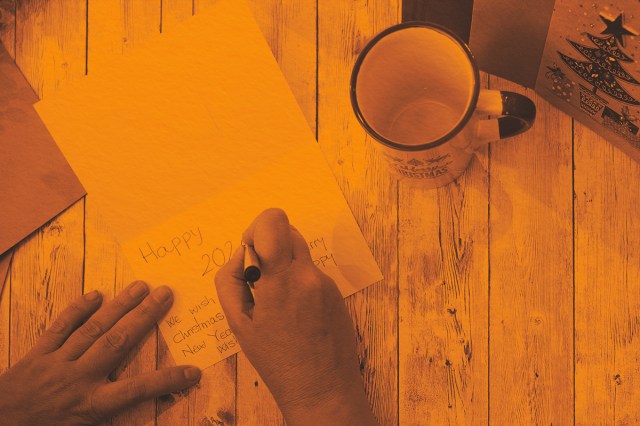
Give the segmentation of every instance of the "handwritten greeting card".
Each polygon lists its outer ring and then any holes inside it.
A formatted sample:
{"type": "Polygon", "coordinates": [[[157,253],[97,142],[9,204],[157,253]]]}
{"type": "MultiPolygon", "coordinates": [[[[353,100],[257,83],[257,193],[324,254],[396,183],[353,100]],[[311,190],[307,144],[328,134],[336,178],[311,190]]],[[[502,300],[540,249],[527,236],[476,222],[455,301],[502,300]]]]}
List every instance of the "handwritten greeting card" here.
{"type": "Polygon", "coordinates": [[[207,10],[126,55],[90,68],[88,76],[55,96],[39,103],[35,107],[87,190],[89,206],[95,206],[111,227],[138,277],[155,285],[168,284],[174,289],[175,305],[159,326],[176,363],[190,363],[204,368],[240,350],[229,327],[216,295],[213,276],[239,244],[242,231],[262,209],[281,206],[288,213],[291,221],[306,237],[315,263],[334,279],[345,296],[383,278],[291,92],[246,4],[236,0],[220,0],[207,10]]]}
{"type": "Polygon", "coordinates": [[[214,276],[240,244],[240,236],[250,222],[264,209],[275,206],[283,208],[292,222],[308,240],[309,249],[315,264],[334,279],[345,297],[359,290],[362,286],[382,279],[348,208],[334,182],[317,146],[313,144],[303,144],[296,152],[219,193],[214,197],[127,241],[122,247],[136,272],[155,283],[170,282],[177,288],[174,307],[168,317],[159,326],[177,363],[187,363],[206,366],[240,350],[238,344],[230,330],[214,290],[214,276]]]}

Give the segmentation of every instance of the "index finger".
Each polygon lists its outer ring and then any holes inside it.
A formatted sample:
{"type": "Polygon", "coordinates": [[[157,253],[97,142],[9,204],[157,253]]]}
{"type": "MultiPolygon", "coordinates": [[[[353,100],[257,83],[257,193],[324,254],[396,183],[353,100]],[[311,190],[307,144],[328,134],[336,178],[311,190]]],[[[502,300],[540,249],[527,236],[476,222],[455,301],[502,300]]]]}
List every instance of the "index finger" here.
{"type": "Polygon", "coordinates": [[[169,310],[173,302],[173,294],[170,288],[166,286],[160,286],[147,295],[138,305],[121,318],[118,322],[99,338],[93,344],[79,359],[80,364],[91,371],[106,375],[113,371],[135,345],[141,342],[145,335],[154,328],[169,310]]]}
{"type": "Polygon", "coordinates": [[[243,234],[243,241],[247,244],[253,246],[260,260],[260,266],[264,274],[276,274],[285,270],[289,267],[293,260],[293,244],[290,225],[287,215],[282,209],[272,208],[264,211],[258,215],[243,234]]]}
{"type": "Polygon", "coordinates": [[[263,273],[270,274],[281,272],[290,266],[293,260],[310,261],[309,247],[299,231],[289,223],[289,219],[284,211],[280,209],[272,208],[264,211],[257,216],[242,235],[242,240],[247,244],[253,246],[260,261],[260,267],[263,273]]]}

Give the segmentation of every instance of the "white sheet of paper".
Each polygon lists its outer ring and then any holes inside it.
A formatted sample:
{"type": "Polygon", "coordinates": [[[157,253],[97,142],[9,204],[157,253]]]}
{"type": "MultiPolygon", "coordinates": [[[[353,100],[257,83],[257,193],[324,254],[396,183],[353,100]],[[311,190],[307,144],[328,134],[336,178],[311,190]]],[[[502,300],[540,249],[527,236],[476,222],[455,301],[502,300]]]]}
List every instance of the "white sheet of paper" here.
{"type": "Polygon", "coordinates": [[[245,2],[234,0],[219,0],[215,5],[123,57],[94,68],[87,77],[55,96],[36,104],[37,110],[87,190],[89,203],[95,203],[117,237],[138,277],[155,285],[168,284],[174,289],[175,304],[159,327],[177,364],[188,363],[204,368],[240,350],[219,305],[212,278],[239,242],[242,231],[262,209],[281,206],[308,241],[315,263],[334,279],[345,296],[383,278],[294,98],[245,2]]]}

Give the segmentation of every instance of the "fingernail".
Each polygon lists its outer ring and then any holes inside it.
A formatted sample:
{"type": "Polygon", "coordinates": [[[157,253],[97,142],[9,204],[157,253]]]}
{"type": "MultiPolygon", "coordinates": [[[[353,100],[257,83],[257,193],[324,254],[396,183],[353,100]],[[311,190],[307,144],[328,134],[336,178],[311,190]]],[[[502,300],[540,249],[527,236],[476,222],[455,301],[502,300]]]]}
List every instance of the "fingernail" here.
{"type": "Polygon", "coordinates": [[[168,286],[161,286],[153,291],[152,295],[155,300],[161,303],[167,302],[171,297],[172,293],[168,286]]]}
{"type": "Polygon", "coordinates": [[[101,295],[99,291],[95,290],[92,291],[84,295],[84,299],[88,301],[94,301],[98,299],[101,295]]]}
{"type": "Polygon", "coordinates": [[[189,367],[185,369],[184,368],[183,373],[185,378],[189,381],[197,381],[199,380],[201,376],[201,372],[199,368],[193,367],[189,367]]]}
{"type": "Polygon", "coordinates": [[[129,294],[134,298],[139,298],[145,295],[148,291],[148,287],[145,282],[141,281],[137,281],[129,290],[129,294]]]}

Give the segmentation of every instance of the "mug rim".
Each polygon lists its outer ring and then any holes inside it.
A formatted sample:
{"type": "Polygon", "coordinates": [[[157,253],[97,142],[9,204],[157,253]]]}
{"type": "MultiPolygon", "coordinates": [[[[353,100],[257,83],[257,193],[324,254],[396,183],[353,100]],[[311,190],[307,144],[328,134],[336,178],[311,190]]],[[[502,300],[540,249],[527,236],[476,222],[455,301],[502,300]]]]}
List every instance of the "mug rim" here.
{"type": "Polygon", "coordinates": [[[358,120],[368,133],[384,145],[401,151],[420,151],[434,148],[443,144],[458,134],[466,125],[473,115],[476,108],[480,92],[479,73],[477,62],[466,42],[446,27],[435,23],[424,21],[410,21],[391,26],[379,33],[372,39],[368,43],[360,53],[354,65],[350,82],[350,95],[352,107],[358,120]],[[440,32],[449,37],[459,45],[467,56],[472,67],[474,79],[474,87],[471,100],[462,118],[454,128],[440,138],[433,141],[418,145],[407,145],[392,141],[381,135],[369,125],[358,104],[356,89],[358,75],[363,62],[367,55],[378,42],[388,35],[409,28],[429,28],[440,32]]]}

